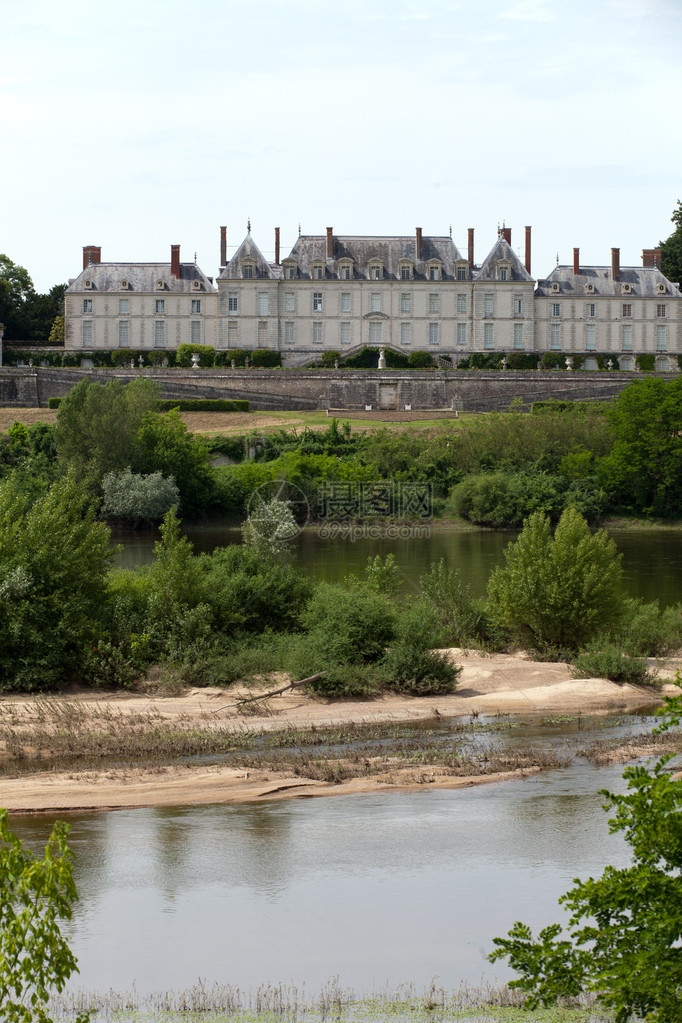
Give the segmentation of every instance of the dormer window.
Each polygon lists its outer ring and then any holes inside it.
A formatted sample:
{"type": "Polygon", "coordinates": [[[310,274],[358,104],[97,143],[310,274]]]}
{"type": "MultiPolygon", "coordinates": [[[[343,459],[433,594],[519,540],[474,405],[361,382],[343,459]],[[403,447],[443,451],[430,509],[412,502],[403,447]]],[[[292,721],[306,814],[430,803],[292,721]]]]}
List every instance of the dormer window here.
{"type": "Polygon", "coordinates": [[[157,280],[155,286],[157,291],[161,291],[165,289],[165,285],[163,280],[157,280]]]}
{"type": "Polygon", "coordinates": [[[196,291],[200,290],[202,285],[201,286],[201,281],[198,279],[196,279],[192,281],[192,289],[196,291]]]}
{"type": "Polygon", "coordinates": [[[411,280],[413,277],[413,267],[411,262],[402,260],[399,265],[400,267],[400,279],[404,281],[407,280],[411,280]]]}
{"type": "Polygon", "coordinates": [[[468,279],[468,264],[463,261],[456,264],[456,280],[463,281],[468,279]]]}
{"type": "Polygon", "coordinates": [[[551,292],[554,294],[558,294],[560,291],[560,287],[559,283],[555,281],[556,282],[552,282],[551,287],[551,292]]]}
{"type": "Polygon", "coordinates": [[[623,283],[622,286],[622,294],[627,294],[625,295],[631,294],[632,289],[630,284],[628,283],[623,283]]]}
{"type": "Polygon", "coordinates": [[[351,280],[353,277],[353,266],[350,261],[346,261],[339,264],[339,274],[341,280],[351,280]]]}
{"type": "Polygon", "coordinates": [[[325,275],[325,266],[323,262],[316,262],[311,265],[311,274],[313,280],[320,280],[324,279],[325,275]]]}
{"type": "Polygon", "coordinates": [[[506,263],[499,263],[498,266],[498,279],[501,281],[507,281],[511,279],[511,268],[510,264],[506,263]]]}
{"type": "Polygon", "coordinates": [[[434,260],[428,262],[428,279],[431,281],[437,281],[441,280],[442,272],[442,266],[440,261],[432,261],[434,260]]]}
{"type": "Polygon", "coordinates": [[[369,264],[369,276],[371,280],[383,280],[383,264],[379,261],[374,261],[369,264]]]}
{"type": "Polygon", "coordinates": [[[242,275],[243,279],[254,279],[256,275],[255,269],[255,263],[251,262],[242,262],[242,275]]]}
{"type": "Polygon", "coordinates": [[[120,281],[120,286],[121,290],[128,290],[129,288],[129,281],[126,279],[124,279],[120,281]]]}
{"type": "Polygon", "coordinates": [[[286,280],[293,280],[297,278],[298,274],[298,268],[295,262],[285,262],[284,267],[284,276],[286,280]]]}
{"type": "MultiPolygon", "coordinates": [[[[666,287],[664,283],[660,282],[657,286],[657,292],[660,294],[664,294],[666,291],[666,287]]],[[[87,283],[86,281],[86,285],[87,287],[87,283]]]]}
{"type": "Polygon", "coordinates": [[[93,287],[93,281],[90,279],[86,279],[84,283],[84,286],[86,290],[91,290],[93,287]]]}
{"type": "Polygon", "coordinates": [[[595,290],[595,288],[594,284],[590,282],[591,283],[587,283],[585,289],[588,294],[593,294],[595,290]]]}

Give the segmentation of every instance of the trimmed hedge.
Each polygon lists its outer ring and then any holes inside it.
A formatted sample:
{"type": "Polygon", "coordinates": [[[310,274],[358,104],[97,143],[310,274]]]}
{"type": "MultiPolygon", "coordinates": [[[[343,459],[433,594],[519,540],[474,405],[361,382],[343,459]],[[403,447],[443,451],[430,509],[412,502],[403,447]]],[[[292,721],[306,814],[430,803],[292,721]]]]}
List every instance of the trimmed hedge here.
{"type": "Polygon", "coordinates": [[[203,368],[209,368],[214,365],[215,353],[213,346],[207,345],[184,343],[178,346],[176,358],[176,364],[181,367],[187,368],[192,365],[192,354],[199,354],[199,366],[203,368]]]}
{"type": "Polygon", "coordinates": [[[249,411],[249,400],[225,399],[158,399],[155,404],[156,411],[165,412],[175,409],[182,411],[229,412],[249,411]]]}
{"type": "Polygon", "coordinates": [[[250,358],[251,365],[255,368],[276,368],[281,367],[282,363],[281,352],[268,349],[256,349],[251,352],[250,358]]]}
{"type": "Polygon", "coordinates": [[[63,399],[60,397],[50,397],[48,401],[48,409],[57,409],[62,401],[63,399]]]}

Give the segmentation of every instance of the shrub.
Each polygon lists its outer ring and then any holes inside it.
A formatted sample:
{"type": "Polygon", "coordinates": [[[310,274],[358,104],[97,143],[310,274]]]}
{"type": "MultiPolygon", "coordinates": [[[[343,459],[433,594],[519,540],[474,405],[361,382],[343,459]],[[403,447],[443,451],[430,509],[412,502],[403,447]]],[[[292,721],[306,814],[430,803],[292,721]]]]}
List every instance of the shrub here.
{"type": "Polygon", "coordinates": [[[130,362],[135,360],[135,352],[129,349],[118,349],[110,352],[110,365],[113,367],[121,367],[128,366],[130,362]]]}
{"type": "Polygon", "coordinates": [[[53,409],[57,409],[60,405],[63,399],[64,398],[58,397],[50,397],[48,400],[48,408],[53,409]]]}
{"type": "Polygon", "coordinates": [[[281,352],[269,349],[255,349],[251,354],[251,363],[254,368],[274,368],[281,367],[282,363],[281,352]]]}
{"type": "Polygon", "coordinates": [[[421,350],[411,351],[408,357],[408,364],[410,369],[421,369],[434,368],[435,364],[434,360],[430,352],[421,350]]]}
{"type": "Polygon", "coordinates": [[[385,355],[387,368],[394,369],[404,369],[409,367],[409,357],[404,353],[395,351],[389,348],[385,349],[385,355]]]}
{"type": "Polygon", "coordinates": [[[526,352],[512,352],[507,355],[507,369],[516,371],[523,370],[537,370],[538,356],[536,353],[526,352]]]}
{"type": "Polygon", "coordinates": [[[275,497],[269,500],[256,499],[255,504],[248,517],[242,526],[242,536],[244,544],[253,548],[261,557],[270,559],[282,556],[287,544],[298,535],[299,529],[289,503],[275,497]]]}
{"type": "Polygon", "coordinates": [[[233,360],[237,367],[244,367],[247,353],[244,349],[226,349],[216,351],[214,363],[217,366],[221,366],[230,367],[233,360]]]}
{"type": "Polygon", "coordinates": [[[334,367],[336,360],[341,360],[341,354],[339,351],[329,350],[323,353],[321,361],[323,367],[330,368],[334,367]]]}
{"type": "Polygon", "coordinates": [[[649,372],[654,370],[655,362],[655,356],[651,353],[641,353],[636,356],[635,362],[638,369],[642,372],[649,372]]]}
{"type": "Polygon", "coordinates": [[[603,512],[607,496],[594,484],[587,480],[575,481],[563,476],[544,473],[511,473],[497,472],[493,473],[469,475],[452,490],[451,499],[457,514],[476,523],[496,527],[521,525],[526,517],[536,511],[542,511],[555,522],[566,507],[574,507],[590,521],[597,520],[603,512]]]}
{"type": "Polygon", "coordinates": [[[578,651],[599,633],[617,624],[622,618],[624,607],[620,586],[622,571],[617,547],[602,529],[592,535],[585,520],[575,509],[569,508],[563,512],[553,538],[548,517],[538,511],[529,517],[520,536],[505,552],[506,566],[495,569],[488,582],[488,606],[492,617],[522,643],[541,650],[549,645],[578,651]]]}
{"type": "Polygon", "coordinates": [[[545,369],[552,370],[566,370],[566,354],[561,352],[544,352],[541,357],[540,362],[541,366],[545,369]]]}
{"type": "Polygon", "coordinates": [[[173,477],[165,477],[159,472],[146,475],[132,473],[129,467],[121,472],[108,474],[103,478],[102,485],[104,498],[102,510],[105,517],[123,520],[130,523],[159,521],[174,506],[179,505],[179,492],[173,477]]]}
{"type": "Polygon", "coordinates": [[[395,691],[417,695],[439,695],[454,691],[461,669],[452,664],[448,656],[435,652],[431,649],[438,641],[440,626],[435,608],[425,601],[417,601],[409,604],[402,610],[396,622],[394,642],[384,658],[382,666],[387,686],[395,691]]]}
{"type": "MultiPolygon", "coordinates": [[[[459,570],[448,568],[445,560],[441,559],[438,563],[434,564],[428,573],[419,579],[422,597],[435,610],[441,631],[437,637],[440,644],[464,647],[486,643],[493,639],[483,603],[474,599],[468,587],[464,585],[459,570]]],[[[500,646],[503,640],[499,636],[500,646]]]]}
{"type": "Polygon", "coordinates": [[[618,645],[598,639],[587,645],[575,658],[571,671],[572,677],[577,679],[592,678],[605,678],[620,684],[642,685],[648,681],[649,675],[646,660],[633,657],[624,652],[618,645]]]}
{"type": "Polygon", "coordinates": [[[657,601],[646,603],[638,599],[627,598],[624,603],[623,624],[621,628],[615,635],[614,640],[631,656],[670,656],[682,647],[682,605],[678,604],[661,610],[657,601]]]}
{"type": "Polygon", "coordinates": [[[199,354],[199,367],[207,368],[214,366],[215,349],[209,345],[184,343],[178,346],[176,353],[176,365],[185,368],[192,366],[192,354],[199,354]]]}

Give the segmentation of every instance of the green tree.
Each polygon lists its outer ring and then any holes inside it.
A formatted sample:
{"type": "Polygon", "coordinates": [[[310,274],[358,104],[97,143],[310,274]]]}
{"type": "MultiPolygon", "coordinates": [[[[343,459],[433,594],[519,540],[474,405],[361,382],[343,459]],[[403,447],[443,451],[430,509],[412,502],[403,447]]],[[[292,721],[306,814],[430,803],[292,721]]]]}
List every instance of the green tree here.
{"type": "Polygon", "coordinates": [[[106,574],[113,554],[108,527],[94,520],[94,513],[83,487],[71,475],[53,484],[45,494],[34,496],[15,475],[0,483],[0,689],[33,690],[49,688],[77,675],[82,670],[88,651],[101,628],[105,612],[106,574]]]}
{"type": "MultiPolygon", "coordinates": [[[[552,1005],[559,998],[574,997],[585,991],[596,992],[600,1001],[614,1011],[616,1023],[625,1023],[633,1017],[653,1023],[681,1023],[682,1009],[682,781],[672,779],[666,765],[670,757],[662,757],[650,769],[640,766],[626,768],[627,790],[623,796],[604,791],[606,809],[616,809],[609,823],[610,832],[622,832],[633,853],[631,865],[620,870],[609,865],[599,879],[576,880],[573,887],[558,901],[570,911],[568,938],[563,938],[561,925],[555,924],[541,930],[536,941],[529,927],[517,921],[507,938],[495,938],[490,960],[505,958],[521,976],[509,985],[527,993],[526,1008],[552,1005]]],[[[667,701],[667,719],[660,731],[681,720],[682,701],[677,697],[667,701]]]]}
{"type": "Polygon", "coordinates": [[[613,403],[608,412],[611,427],[616,439],[612,451],[597,463],[597,474],[599,481],[615,503],[656,515],[678,514],[682,498],[682,378],[671,380],[648,378],[629,384],[613,403]]]}
{"type": "MultiPolygon", "coordinates": [[[[9,828],[7,811],[0,808],[0,1016],[5,1023],[50,1023],[47,1006],[51,990],[62,991],[71,974],[78,972],[77,961],[60,929],[60,921],[71,919],[73,905],[78,898],[72,873],[73,855],[66,842],[70,828],[60,821],[54,825],[42,859],[36,858],[9,828]]],[[[90,1014],[80,1013],[75,1023],[87,1023],[90,1014]]]]}
{"type": "Polygon", "coordinates": [[[492,617],[518,641],[540,650],[552,647],[576,651],[600,632],[615,624],[621,617],[624,599],[620,591],[622,571],[616,545],[602,529],[592,535],[585,520],[574,508],[569,508],[562,514],[553,537],[548,517],[538,511],[528,518],[518,539],[505,550],[506,566],[495,569],[488,582],[488,609],[492,617]]]}
{"type": "Polygon", "coordinates": [[[104,498],[102,508],[103,515],[108,518],[122,520],[135,525],[141,522],[152,522],[160,520],[173,506],[177,506],[179,501],[179,492],[172,477],[165,477],[159,472],[145,475],[132,473],[129,467],[118,473],[109,473],[103,478],[102,487],[104,498]]]}
{"type": "Polygon", "coordinates": [[[189,432],[176,409],[162,415],[154,412],[146,412],[135,439],[139,460],[139,471],[143,473],[161,472],[165,476],[173,476],[180,495],[180,506],[184,517],[196,516],[206,511],[214,492],[214,485],[207,448],[189,432]]]}
{"type": "Polygon", "coordinates": [[[138,378],[126,385],[115,378],[104,385],[85,379],[79,382],[61,402],[57,415],[56,442],[60,459],[86,480],[93,491],[97,490],[105,473],[121,471],[129,466],[134,470],[153,472],[160,468],[168,476],[174,472],[156,465],[148,470],[139,465],[138,435],[146,415],[152,410],[158,389],[153,382],[138,378]]]}
{"type": "Polygon", "coordinates": [[[664,241],[659,243],[661,250],[661,271],[671,282],[682,283],[682,200],[678,200],[676,208],[671,218],[675,226],[674,232],[664,241]]]}
{"type": "Polygon", "coordinates": [[[0,253],[0,322],[5,323],[5,338],[11,340],[23,340],[22,308],[24,303],[29,296],[35,295],[34,286],[28,271],[14,262],[6,255],[0,253]]]}
{"type": "Polygon", "coordinates": [[[286,550],[286,545],[298,535],[299,530],[289,502],[279,500],[276,496],[269,500],[259,500],[257,494],[254,506],[242,527],[243,543],[253,548],[262,558],[279,558],[286,550]]]}

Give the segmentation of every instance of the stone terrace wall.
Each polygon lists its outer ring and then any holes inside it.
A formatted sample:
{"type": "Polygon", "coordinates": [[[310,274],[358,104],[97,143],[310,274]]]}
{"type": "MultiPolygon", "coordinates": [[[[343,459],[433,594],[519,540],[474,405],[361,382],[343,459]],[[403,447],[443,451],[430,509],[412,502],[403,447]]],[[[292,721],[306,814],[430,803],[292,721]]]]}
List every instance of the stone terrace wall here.
{"type": "MultiPolygon", "coordinates": [[[[517,371],[450,371],[275,369],[173,369],[111,370],[93,369],[7,368],[0,370],[0,405],[45,407],[50,397],[63,397],[83,377],[103,382],[114,377],[126,382],[138,376],[157,381],[164,398],[220,397],[248,399],[255,410],[280,410],[333,409],[363,410],[370,404],[373,410],[386,409],[441,409],[454,407],[462,411],[503,410],[519,398],[525,407],[534,401],[552,399],[594,400],[612,398],[633,380],[653,375],[615,372],[517,371]]],[[[660,374],[669,380],[673,374],[660,374]]]]}

